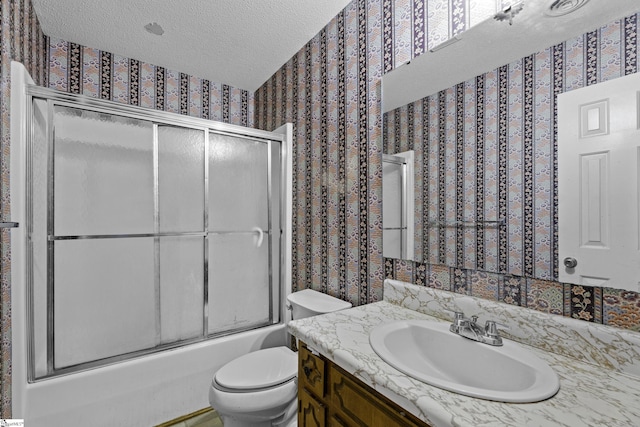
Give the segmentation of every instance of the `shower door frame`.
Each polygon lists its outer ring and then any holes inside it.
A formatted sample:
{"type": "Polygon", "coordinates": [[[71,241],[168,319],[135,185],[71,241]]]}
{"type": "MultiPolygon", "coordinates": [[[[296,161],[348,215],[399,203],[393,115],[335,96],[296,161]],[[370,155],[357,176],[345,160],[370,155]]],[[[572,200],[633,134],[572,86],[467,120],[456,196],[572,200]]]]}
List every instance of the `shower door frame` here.
{"type": "Polygon", "coordinates": [[[162,111],[108,101],[91,97],[63,92],[34,85],[25,85],[26,95],[26,219],[26,272],[27,311],[26,315],[28,382],[34,382],[95,368],[243,331],[247,331],[285,322],[286,313],[281,297],[286,293],[289,277],[286,270],[291,251],[285,246],[290,239],[286,222],[290,214],[285,205],[289,199],[290,162],[287,141],[291,135],[265,131],[162,111]],[[113,356],[56,369],[54,365],[54,295],[53,291],[54,269],[54,241],[95,238],[154,237],[154,278],[156,322],[160,312],[159,299],[159,238],[181,236],[203,237],[203,301],[202,332],[200,336],[113,356]],[[55,236],[53,227],[54,215],[54,138],[53,125],[54,105],[69,107],[152,122],[153,129],[154,209],[154,233],[77,236],[55,236]],[[212,133],[240,138],[267,144],[268,150],[268,214],[268,232],[266,241],[269,245],[268,256],[269,285],[269,318],[266,323],[255,326],[243,327],[210,334],[208,322],[209,286],[209,235],[220,233],[208,230],[209,190],[209,137],[212,133]],[[181,128],[202,131],[204,135],[204,171],[203,232],[159,232],[158,181],[158,126],[176,126],[181,128]],[[46,131],[47,149],[47,275],[46,355],[47,374],[36,377],[35,354],[34,279],[32,270],[34,259],[32,237],[33,230],[32,149],[35,139],[33,112],[34,99],[47,101],[47,127],[46,131]],[[279,144],[280,187],[278,204],[279,218],[278,224],[272,224],[272,212],[273,206],[271,182],[273,174],[272,144],[279,144]],[[278,233],[279,241],[277,257],[273,252],[273,232],[278,233]],[[278,286],[278,308],[274,308],[274,286],[278,286]],[[273,277],[274,262],[278,262],[278,278],[273,277]]]}

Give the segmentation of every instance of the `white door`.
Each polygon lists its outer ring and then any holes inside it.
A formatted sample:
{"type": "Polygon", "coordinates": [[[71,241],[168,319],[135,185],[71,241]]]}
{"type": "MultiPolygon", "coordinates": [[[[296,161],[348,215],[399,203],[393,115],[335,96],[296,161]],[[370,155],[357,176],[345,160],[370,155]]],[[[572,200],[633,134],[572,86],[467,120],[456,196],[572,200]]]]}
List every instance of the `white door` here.
{"type": "Polygon", "coordinates": [[[559,213],[559,278],[562,282],[639,291],[640,275],[639,201],[638,190],[640,155],[640,139],[638,106],[640,93],[640,73],[561,94],[558,99],[559,213]]]}

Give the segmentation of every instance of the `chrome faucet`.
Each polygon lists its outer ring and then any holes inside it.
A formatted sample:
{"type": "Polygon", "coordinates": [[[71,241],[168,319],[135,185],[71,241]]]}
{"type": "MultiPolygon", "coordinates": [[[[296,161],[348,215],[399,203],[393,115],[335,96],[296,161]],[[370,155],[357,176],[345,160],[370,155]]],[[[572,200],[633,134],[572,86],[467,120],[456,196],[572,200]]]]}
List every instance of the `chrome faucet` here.
{"type": "Polygon", "coordinates": [[[501,346],[503,343],[498,331],[498,326],[508,329],[507,327],[494,321],[490,320],[486,321],[484,329],[476,323],[479,316],[473,316],[470,318],[465,317],[464,313],[460,312],[454,312],[454,320],[450,327],[450,331],[468,339],[495,346],[501,346]]]}

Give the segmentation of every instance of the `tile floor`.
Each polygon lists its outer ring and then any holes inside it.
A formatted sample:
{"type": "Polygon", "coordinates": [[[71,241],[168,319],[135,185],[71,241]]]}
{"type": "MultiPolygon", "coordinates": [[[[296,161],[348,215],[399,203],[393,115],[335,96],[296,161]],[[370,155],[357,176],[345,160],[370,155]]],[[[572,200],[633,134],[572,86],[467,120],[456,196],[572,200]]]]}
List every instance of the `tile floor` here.
{"type": "Polygon", "coordinates": [[[178,418],[176,422],[172,423],[166,423],[157,427],[223,427],[223,424],[217,414],[214,410],[211,409],[204,412],[199,411],[192,416],[186,419],[178,418]]]}

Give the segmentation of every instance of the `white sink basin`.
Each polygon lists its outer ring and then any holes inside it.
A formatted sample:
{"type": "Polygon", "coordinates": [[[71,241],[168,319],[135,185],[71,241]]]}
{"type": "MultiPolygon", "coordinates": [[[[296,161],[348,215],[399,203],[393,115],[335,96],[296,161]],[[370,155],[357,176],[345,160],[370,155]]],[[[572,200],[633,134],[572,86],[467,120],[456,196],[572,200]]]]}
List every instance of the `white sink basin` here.
{"type": "Polygon", "coordinates": [[[559,389],[559,381],[555,372],[543,361],[531,352],[513,342],[504,339],[504,346],[492,346],[467,339],[449,331],[449,324],[440,322],[417,320],[391,322],[375,327],[370,334],[370,343],[376,353],[387,363],[407,375],[436,387],[465,395],[494,401],[522,403],[541,401],[554,395],[559,389]]]}

